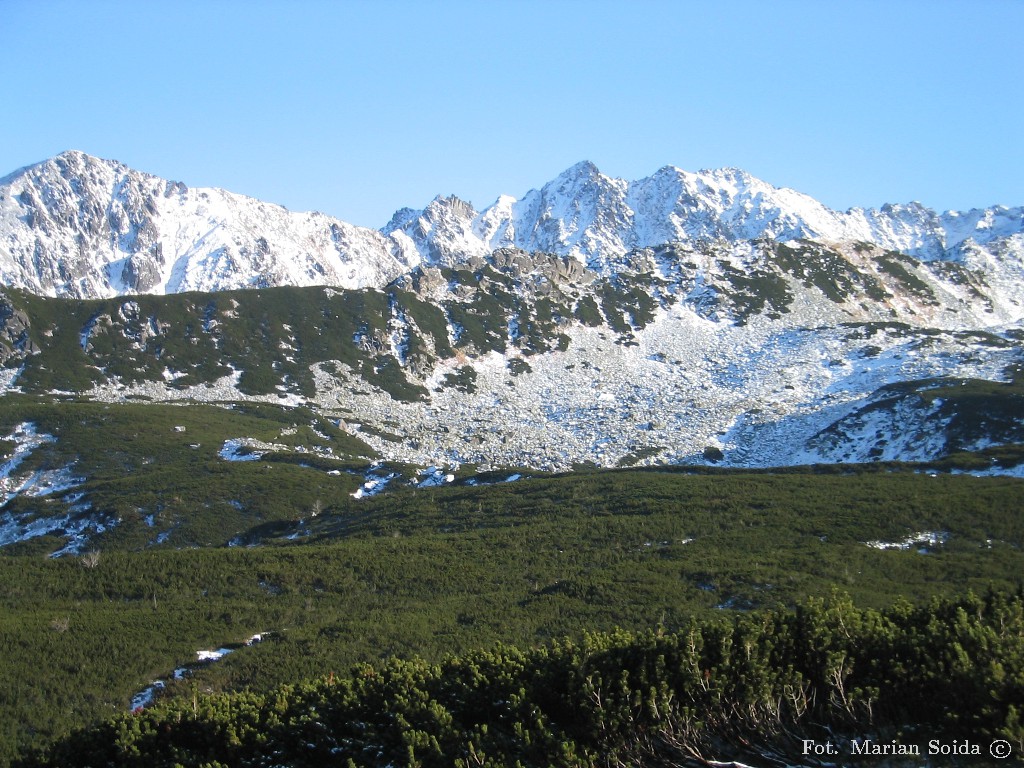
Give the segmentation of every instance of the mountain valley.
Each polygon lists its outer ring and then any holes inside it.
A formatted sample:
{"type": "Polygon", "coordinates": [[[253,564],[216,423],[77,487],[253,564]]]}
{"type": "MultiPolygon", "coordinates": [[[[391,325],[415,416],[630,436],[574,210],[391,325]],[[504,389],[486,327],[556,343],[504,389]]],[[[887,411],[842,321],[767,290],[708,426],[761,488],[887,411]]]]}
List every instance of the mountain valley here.
{"type": "MultiPolygon", "coordinates": [[[[382,231],[360,230],[317,214],[299,214],[218,190],[195,190],[73,151],[6,177],[0,184],[3,294],[0,298],[0,386],[11,396],[114,404],[201,403],[230,409],[246,403],[307,410],[320,422],[309,442],[225,432],[216,447],[223,460],[283,450],[365,465],[366,492],[388,489],[392,464],[444,480],[479,473],[675,465],[744,468],[881,461],[955,464],[962,471],[1018,474],[1024,415],[1018,387],[1024,307],[1024,229],[1019,208],[937,215],[915,205],[836,213],[791,190],[779,190],[736,170],[690,173],[667,168],[637,183],[610,179],[583,162],[519,201],[505,197],[480,213],[456,198],[437,198],[423,210],[402,209],[382,231]]],[[[54,520],[92,514],[88,491],[81,491],[54,520]]],[[[31,489],[27,466],[6,468],[6,486],[31,489]]],[[[8,541],[48,526],[10,520],[8,541]]],[[[33,424],[12,421],[4,434],[11,440],[33,424]]]]}
{"type": "MultiPolygon", "coordinates": [[[[0,765],[150,764],[153,753],[182,764],[470,765],[481,745],[551,765],[551,748],[596,750],[565,765],[597,765],[603,749],[648,756],[604,733],[612,712],[648,718],[638,695],[666,690],[663,657],[642,691],[613,705],[581,670],[675,642],[696,671],[657,701],[668,707],[677,695],[738,707],[753,648],[774,648],[772,628],[814,622],[829,655],[810,647],[794,673],[791,647],[757,669],[771,694],[757,708],[794,695],[782,739],[822,724],[852,737],[879,723],[916,735],[918,710],[886,703],[888,721],[871,719],[878,681],[849,665],[862,631],[871,650],[891,642],[899,625],[903,653],[931,675],[941,662],[978,672],[977,716],[972,722],[991,738],[1021,739],[1020,574],[1024,571],[1024,209],[933,213],[916,203],[840,213],[737,171],[662,170],[637,182],[606,178],[590,162],[569,169],[519,201],[506,195],[481,212],[455,196],[400,210],[379,232],[214,189],[195,189],[73,151],[0,179],[0,765]],[[480,689],[516,676],[523,647],[540,668],[562,653],[594,721],[581,732],[545,692],[500,694],[514,710],[492,718],[460,704],[463,667],[480,689]],[[346,742],[320,730],[320,706],[356,707],[344,723],[375,723],[346,742]],[[795,690],[819,697],[813,724],[795,690]],[[921,620],[939,651],[920,651],[921,620]],[[968,620],[934,619],[968,606],[968,620]]],[[[707,754],[728,754],[734,719],[722,715],[720,732],[690,723],[707,754]]],[[[958,710],[929,712],[930,727],[967,729],[958,710]]],[[[940,700],[912,675],[899,702],[940,700]]]]}

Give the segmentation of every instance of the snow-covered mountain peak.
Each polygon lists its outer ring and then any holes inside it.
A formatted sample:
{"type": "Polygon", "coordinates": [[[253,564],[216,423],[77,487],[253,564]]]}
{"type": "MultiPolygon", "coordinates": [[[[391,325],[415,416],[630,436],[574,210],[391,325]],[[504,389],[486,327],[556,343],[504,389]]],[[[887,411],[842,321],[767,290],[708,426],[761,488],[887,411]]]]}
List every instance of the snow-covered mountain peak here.
{"type": "Polygon", "coordinates": [[[586,160],[581,160],[558,175],[554,181],[577,179],[595,179],[599,177],[605,178],[598,168],[592,161],[586,160]]]}
{"type": "Polygon", "coordinates": [[[443,196],[438,194],[425,209],[426,214],[437,218],[452,217],[464,219],[472,219],[477,213],[472,204],[454,195],[443,196]]]}
{"type": "Polygon", "coordinates": [[[123,194],[124,190],[116,190],[115,186],[124,184],[127,180],[144,180],[156,182],[161,185],[184,190],[184,185],[179,182],[166,181],[150,174],[134,170],[119,161],[100,159],[79,150],[67,150],[53,157],[25,167],[0,180],[0,185],[9,186],[12,191],[30,194],[36,190],[49,196],[48,203],[56,204],[62,195],[81,195],[98,186],[110,188],[123,194]]]}
{"type": "Polygon", "coordinates": [[[408,225],[421,215],[424,211],[414,209],[410,207],[403,207],[394,213],[388,223],[380,230],[384,233],[389,234],[395,231],[399,230],[408,225]]]}
{"type": "Polygon", "coordinates": [[[433,264],[453,265],[471,257],[485,257],[491,250],[475,231],[474,223],[478,215],[472,204],[452,195],[446,197],[438,195],[422,210],[418,211],[406,208],[395,214],[381,233],[395,239],[416,254],[417,259],[433,264]]]}
{"type": "Polygon", "coordinates": [[[710,242],[814,240],[831,243],[865,242],[927,261],[950,261],[997,273],[993,281],[1008,286],[1024,277],[1024,208],[997,207],[939,214],[915,202],[838,212],[793,189],[776,187],[735,167],[690,172],[668,164],[646,178],[630,181],[605,175],[592,161],[581,161],[519,199],[505,194],[481,211],[456,195],[438,196],[421,209],[401,208],[381,231],[360,228],[318,213],[299,213],[219,189],[192,188],[73,150],[15,172],[0,180],[0,282],[47,295],[95,297],[134,292],[160,293],[278,285],[330,284],[343,287],[380,286],[420,264],[458,265],[505,248],[544,252],[574,259],[603,275],[616,272],[629,252],[675,242],[693,247],[710,242]]]}
{"type": "Polygon", "coordinates": [[[329,283],[345,287],[380,285],[418,263],[418,255],[374,230],[364,229],[319,214],[293,213],[276,205],[213,188],[192,188],[129,168],[120,162],[99,159],[74,149],[5,177],[0,187],[0,282],[44,295],[92,298],[129,293],[167,293],[191,290],[216,290],[286,284],[301,285],[329,283]]]}
{"type": "MultiPolygon", "coordinates": [[[[794,189],[776,187],[738,168],[730,167],[692,172],[666,165],[647,178],[631,181],[606,176],[591,162],[583,160],[517,201],[506,195],[477,215],[473,228],[490,249],[509,246],[572,256],[600,270],[630,249],[648,247],[668,242],[735,241],[768,237],[774,240],[813,239],[831,242],[864,241],[926,259],[961,260],[960,247],[966,242],[982,245],[1024,232],[1024,209],[998,207],[963,213],[950,212],[940,215],[918,203],[887,205],[878,210],[857,208],[841,213],[794,189]]],[[[431,249],[450,252],[450,246],[434,241],[431,249]]]]}
{"type": "Polygon", "coordinates": [[[85,168],[102,166],[109,167],[122,166],[118,161],[110,160],[102,160],[75,149],[69,149],[54,156],[18,169],[0,179],[0,183],[8,184],[20,177],[31,176],[40,177],[52,171],[65,176],[70,172],[80,171],[85,168]]]}

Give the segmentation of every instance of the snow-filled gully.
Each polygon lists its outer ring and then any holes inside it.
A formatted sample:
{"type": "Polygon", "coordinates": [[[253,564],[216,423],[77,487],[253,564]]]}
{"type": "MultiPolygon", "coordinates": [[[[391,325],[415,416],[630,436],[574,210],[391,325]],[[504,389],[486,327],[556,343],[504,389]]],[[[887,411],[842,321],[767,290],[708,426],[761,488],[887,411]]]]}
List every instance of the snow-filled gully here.
{"type": "MultiPolygon", "coordinates": [[[[170,680],[182,680],[189,676],[196,670],[211,663],[222,660],[226,656],[241,647],[249,647],[263,641],[271,633],[263,632],[252,635],[240,646],[227,646],[212,650],[202,650],[196,651],[196,661],[175,669],[170,676],[170,680]]],[[[163,679],[156,679],[130,699],[129,711],[138,712],[152,705],[159,692],[166,688],[167,680],[163,679]]]]}

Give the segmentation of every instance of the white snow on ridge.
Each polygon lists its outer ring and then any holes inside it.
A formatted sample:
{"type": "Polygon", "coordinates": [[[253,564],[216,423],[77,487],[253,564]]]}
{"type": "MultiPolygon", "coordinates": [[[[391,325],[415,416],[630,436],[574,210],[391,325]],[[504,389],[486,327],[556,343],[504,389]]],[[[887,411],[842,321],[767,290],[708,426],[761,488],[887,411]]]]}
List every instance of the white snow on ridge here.
{"type": "Polygon", "coordinates": [[[801,238],[830,242],[868,242],[926,260],[958,258],[966,246],[990,255],[999,251],[1005,243],[1024,232],[1024,207],[987,209],[938,214],[915,203],[838,212],[795,190],[775,187],[735,168],[693,172],[666,166],[647,178],[629,182],[603,175],[591,162],[574,165],[538,190],[531,190],[520,201],[505,194],[479,213],[455,198],[437,199],[421,212],[406,210],[382,230],[392,236],[401,232],[414,244],[424,262],[454,264],[503,246],[572,256],[601,273],[609,273],[616,257],[630,250],[669,243],[770,238],[781,242],[801,238]]]}
{"type": "Polygon", "coordinates": [[[437,197],[421,210],[401,209],[381,231],[357,227],[318,213],[294,213],[282,207],[218,189],[193,188],[130,169],[124,165],[72,151],[6,176],[0,183],[0,270],[4,282],[39,294],[94,298],[131,293],[165,293],[266,287],[270,285],[380,287],[421,264],[458,265],[506,246],[570,256],[607,275],[626,251],[673,242],[733,241],[765,237],[779,241],[806,238],[830,242],[866,241],[927,260],[946,259],[1002,265],[1011,280],[1021,268],[1024,208],[1001,207],[939,214],[914,203],[837,212],[794,190],[777,188],[736,168],[690,172],[667,166],[646,178],[629,182],[604,175],[590,162],[579,163],[519,200],[504,194],[482,212],[457,197],[437,197]]]}
{"type": "Polygon", "coordinates": [[[217,189],[192,188],[133,170],[115,161],[105,161],[72,150],[4,178],[0,199],[0,271],[6,283],[43,295],[97,298],[129,293],[161,294],[195,290],[208,291],[283,285],[331,285],[353,287],[380,286],[419,263],[417,252],[373,230],[357,227],[317,213],[294,213],[275,205],[217,189]],[[24,264],[38,264],[38,271],[25,271],[24,264]]]}

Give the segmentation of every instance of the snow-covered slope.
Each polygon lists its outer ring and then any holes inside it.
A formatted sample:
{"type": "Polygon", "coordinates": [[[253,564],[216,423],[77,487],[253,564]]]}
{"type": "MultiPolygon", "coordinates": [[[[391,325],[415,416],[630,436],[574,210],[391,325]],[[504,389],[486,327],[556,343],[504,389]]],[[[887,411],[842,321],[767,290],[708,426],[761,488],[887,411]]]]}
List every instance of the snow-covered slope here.
{"type": "Polygon", "coordinates": [[[286,285],[330,284],[345,287],[380,286],[418,262],[416,252],[404,253],[395,241],[373,230],[357,227],[318,213],[294,213],[277,206],[217,189],[192,188],[133,170],[117,162],[101,160],[73,150],[0,179],[0,283],[44,295],[93,298],[132,293],[168,293],[286,285]]]}
{"type": "MultiPolygon", "coordinates": [[[[96,302],[42,300],[11,292],[0,298],[0,388],[40,397],[76,395],[102,401],[258,401],[307,406],[338,421],[385,459],[438,468],[465,463],[496,469],[524,466],[563,470],[586,461],[602,466],[713,461],[734,467],[886,459],[939,461],[950,453],[1024,444],[1024,334],[985,293],[970,270],[931,273],[934,264],[867,246],[838,249],[812,242],[749,241],[701,248],[678,245],[633,251],[612,277],[600,276],[570,258],[503,250],[469,268],[419,268],[382,291],[293,288],[197,295],[119,297],[96,302]]],[[[278,450],[268,443],[225,443],[222,459],[236,458],[241,446],[278,450]]]]}
{"type": "Polygon", "coordinates": [[[971,266],[996,267],[1019,279],[1024,253],[1024,208],[999,207],[939,214],[916,203],[883,206],[880,210],[855,208],[841,214],[809,197],[789,189],[780,189],[734,168],[691,173],[666,166],[650,177],[631,182],[605,176],[590,162],[581,162],[518,201],[505,195],[480,213],[458,198],[436,198],[424,211],[401,210],[384,230],[387,234],[404,233],[427,261],[455,264],[471,255],[507,246],[572,256],[605,273],[616,256],[627,251],[671,242],[734,241],[764,238],[780,241],[808,239],[830,242],[867,242],[926,260],[957,260],[971,266]]]}
{"type": "Polygon", "coordinates": [[[1017,320],[1024,305],[1024,208],[997,207],[939,214],[916,203],[837,212],[794,190],[777,188],[734,168],[693,173],[667,166],[649,177],[631,182],[605,176],[591,163],[583,161],[537,190],[531,190],[520,201],[505,195],[479,213],[459,198],[437,198],[421,211],[401,210],[382,231],[395,238],[408,238],[406,249],[416,248],[424,262],[451,265],[507,247],[574,257],[602,276],[612,276],[622,269],[624,254],[673,242],[701,250],[712,244],[744,250],[746,242],[765,239],[780,242],[811,240],[839,248],[853,258],[862,244],[913,256],[935,276],[971,275],[976,303],[987,306],[997,323],[1017,320]]]}
{"type": "Polygon", "coordinates": [[[169,293],[283,285],[381,286],[421,264],[454,266],[508,247],[572,257],[604,276],[616,273],[626,252],[671,243],[737,242],[763,238],[783,242],[801,238],[831,243],[866,242],[928,261],[954,262],[980,273],[996,295],[1017,302],[1024,282],[1024,208],[1001,207],[939,214],[915,203],[839,213],[796,191],[776,188],[735,168],[693,173],[667,166],[646,178],[630,182],[605,176],[590,162],[581,162],[519,200],[505,195],[481,212],[457,197],[437,197],[422,210],[401,209],[381,231],[357,227],[318,213],[300,213],[217,189],[194,189],[72,150],[0,179],[0,283],[45,295],[91,298],[133,293],[169,293]]]}

